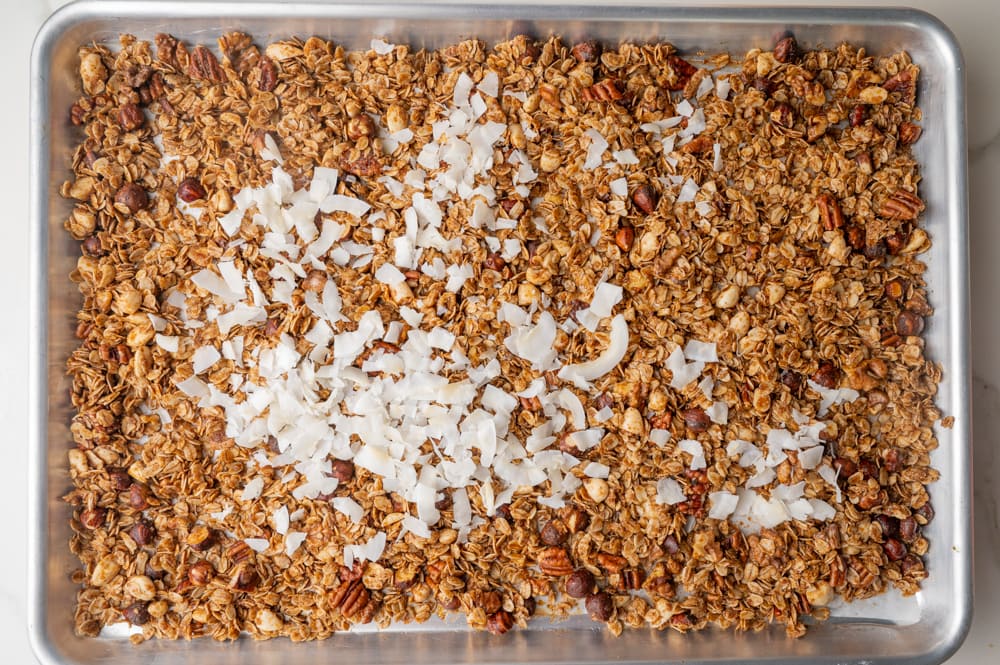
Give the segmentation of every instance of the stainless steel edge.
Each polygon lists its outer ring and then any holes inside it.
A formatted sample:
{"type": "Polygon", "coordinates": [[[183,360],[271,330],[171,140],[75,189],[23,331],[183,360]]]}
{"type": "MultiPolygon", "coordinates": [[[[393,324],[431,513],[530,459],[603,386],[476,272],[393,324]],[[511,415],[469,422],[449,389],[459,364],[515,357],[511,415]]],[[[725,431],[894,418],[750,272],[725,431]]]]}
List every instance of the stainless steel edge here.
{"type": "MultiPolygon", "coordinates": [[[[328,4],[247,2],[130,2],[122,0],[87,0],[67,5],[55,13],[40,30],[33,45],[29,168],[31,179],[30,375],[28,548],[29,632],[34,651],[44,665],[87,661],[70,656],[50,636],[47,624],[53,611],[47,591],[51,579],[49,539],[49,466],[52,461],[48,420],[51,393],[49,361],[50,337],[47,303],[51,290],[48,273],[50,243],[50,117],[49,80],[52,52],[60,37],[85,22],[109,17],[146,26],[167,25],[177,20],[203,21],[215,29],[220,20],[255,21],[278,18],[300,21],[392,17],[395,21],[439,19],[501,21],[637,22],[652,18],[697,24],[707,29],[720,22],[756,26],[807,25],[827,29],[832,43],[843,26],[903,26],[922,32],[934,41],[935,51],[957,75],[943,82],[941,110],[943,151],[943,179],[933,187],[944,190],[941,213],[947,216],[946,262],[950,269],[945,290],[933,295],[932,304],[946,300],[947,317],[935,317],[930,326],[947,325],[947,344],[935,358],[945,366],[949,386],[941,397],[956,420],[948,438],[958,446],[947,453],[963,478],[953,478],[948,515],[940,513],[933,548],[953,547],[951,588],[946,602],[950,611],[935,617],[943,627],[935,632],[936,642],[921,653],[810,653],[809,657],[782,655],[783,638],[766,644],[767,654],[735,652],[690,662],[752,661],[760,663],[786,663],[800,659],[811,663],[864,662],[927,665],[941,662],[957,650],[969,629],[972,611],[972,494],[969,326],[968,218],[964,63],[953,34],[933,16],[916,10],[860,8],[684,8],[649,5],[607,6],[544,5],[540,6],[371,3],[328,4]]],[[[510,635],[502,644],[482,635],[405,633],[414,650],[438,650],[440,662],[465,662],[474,657],[486,662],[564,662],[563,657],[595,662],[586,650],[596,649],[618,662],[651,663],[650,659],[626,649],[627,636],[609,644],[601,632],[556,630],[532,635],[510,635]],[[544,640],[557,645],[555,653],[537,653],[544,640]]],[[[170,644],[146,645],[134,654],[149,662],[192,662],[195,647],[210,662],[234,662],[234,658],[283,663],[281,645],[258,648],[242,643],[226,646],[201,642],[177,656],[170,644]]],[[[359,636],[360,643],[341,653],[358,656],[404,634],[359,636]]],[[[870,625],[840,626],[845,641],[870,639],[870,625]]],[[[333,639],[327,645],[296,645],[299,654],[329,654],[333,639]]],[[[680,642],[668,636],[651,638],[669,654],[680,642]]],[[[697,643],[709,637],[690,636],[681,639],[697,643]]],[[[107,653],[101,659],[107,662],[123,662],[107,653]]]]}

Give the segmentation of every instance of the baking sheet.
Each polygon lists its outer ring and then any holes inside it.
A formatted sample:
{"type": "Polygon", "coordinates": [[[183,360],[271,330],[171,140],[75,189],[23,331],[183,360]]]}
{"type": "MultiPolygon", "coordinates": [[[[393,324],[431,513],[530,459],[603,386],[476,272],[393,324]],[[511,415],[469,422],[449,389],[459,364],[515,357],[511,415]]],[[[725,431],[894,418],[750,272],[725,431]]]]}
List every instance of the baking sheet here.
{"type": "Polygon", "coordinates": [[[926,258],[929,299],[937,311],[925,333],[930,356],[946,368],[937,404],[957,421],[953,430],[939,430],[941,446],[932,459],[943,479],[930,488],[938,516],[926,532],[932,546],[927,559],[930,576],[919,595],[904,599],[895,591],[867,601],[836,607],[831,620],[812,628],[804,640],[789,641],[781,628],[753,636],[711,630],[688,636],[646,630],[629,631],[617,640],[583,616],[556,624],[535,620],[530,629],[499,637],[467,632],[462,621],[401,625],[379,633],[367,628],[306,646],[281,640],[260,643],[154,642],[139,646],[140,653],[162,663],[236,662],[252,655],[254,662],[307,663],[332,648],[348,662],[604,662],[626,658],[631,662],[750,660],[757,662],[805,661],[939,662],[958,646],[967,628],[971,608],[967,230],[964,104],[964,67],[951,34],[930,16],[909,10],[791,10],[576,7],[553,5],[534,7],[366,4],[338,6],[161,2],[157,3],[85,2],[62,9],[42,28],[33,53],[32,132],[33,333],[32,370],[31,636],[43,663],[128,662],[137,655],[123,626],[110,629],[108,639],[81,639],[72,635],[75,590],[66,573],[78,565],[68,548],[70,509],[57,498],[70,486],[64,452],[72,445],[65,359],[76,343],[71,330],[79,300],[66,277],[75,265],[77,245],[61,228],[70,205],[57,196],[76,140],[65,113],[76,96],[76,47],[90,41],[116,42],[119,32],[130,32],[146,39],[163,30],[193,42],[211,42],[221,33],[237,28],[252,33],[259,42],[283,36],[318,34],[351,48],[366,47],[372,35],[432,48],[473,36],[492,41],[516,32],[557,33],[570,40],[586,36],[609,42],[667,40],[685,52],[742,52],[753,46],[770,47],[776,34],[790,29],[805,45],[833,45],[845,39],[880,54],[906,48],[922,69],[918,100],[924,112],[925,135],[915,147],[923,170],[922,192],[929,208],[923,220],[935,243],[926,258]]]}

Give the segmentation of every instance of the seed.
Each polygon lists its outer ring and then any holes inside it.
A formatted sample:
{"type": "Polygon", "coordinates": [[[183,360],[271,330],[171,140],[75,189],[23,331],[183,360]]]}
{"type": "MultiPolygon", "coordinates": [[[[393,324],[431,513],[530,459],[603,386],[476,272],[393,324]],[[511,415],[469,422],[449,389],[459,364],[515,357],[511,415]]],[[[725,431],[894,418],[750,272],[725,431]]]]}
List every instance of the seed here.
{"type": "Polygon", "coordinates": [[[301,288],[304,290],[318,293],[323,291],[327,281],[327,275],[325,271],[321,270],[311,270],[301,284],[301,288]]]}
{"type": "Polygon", "coordinates": [[[334,459],[331,463],[331,467],[330,476],[337,479],[342,484],[348,483],[354,478],[355,470],[355,466],[353,462],[349,460],[334,459]]]}
{"type": "Polygon", "coordinates": [[[123,611],[123,616],[130,624],[138,626],[145,625],[150,619],[150,615],[148,611],[148,603],[143,601],[138,601],[126,607],[123,611]]]}
{"type": "Polygon", "coordinates": [[[798,60],[801,54],[800,50],[794,36],[786,36],[778,41],[774,48],[774,57],[778,62],[785,63],[794,62],[798,60]]]}
{"type": "Polygon", "coordinates": [[[644,184],[635,189],[632,194],[632,200],[635,206],[645,214],[650,214],[654,212],[658,204],[659,198],[659,194],[649,184],[644,184]]]}
{"type": "Polygon", "coordinates": [[[191,177],[187,177],[180,182],[177,192],[178,198],[185,202],[190,203],[205,198],[207,195],[206,191],[198,179],[191,177]]]}
{"type": "Polygon", "coordinates": [[[566,541],[569,531],[565,523],[561,519],[555,518],[546,522],[540,530],[540,538],[545,545],[554,546],[562,545],[566,541]]]}
{"type": "Polygon", "coordinates": [[[924,328],[924,322],[923,317],[910,310],[904,310],[897,315],[895,323],[897,333],[904,337],[920,335],[924,328]]]}
{"type": "Polygon", "coordinates": [[[506,265],[506,262],[498,253],[492,252],[488,254],[484,264],[487,269],[497,271],[502,271],[506,265]]]}
{"type": "Polygon", "coordinates": [[[205,586],[210,582],[215,572],[214,568],[210,562],[202,560],[194,564],[188,571],[188,579],[193,586],[205,586]]]}
{"type": "Polygon", "coordinates": [[[615,237],[615,243],[621,251],[628,252],[631,248],[634,241],[635,235],[634,229],[629,226],[622,226],[617,230],[615,237]]]}
{"type": "Polygon", "coordinates": [[[115,196],[115,204],[123,205],[127,209],[130,214],[134,214],[148,205],[148,196],[145,190],[136,183],[126,182],[118,191],[115,196]]]}
{"type": "Polygon", "coordinates": [[[142,110],[136,105],[132,103],[126,103],[119,109],[118,116],[118,121],[122,128],[127,131],[131,131],[138,128],[143,124],[144,118],[142,110]]]}
{"type": "Polygon", "coordinates": [[[362,113],[348,120],[347,129],[347,135],[349,139],[356,141],[363,137],[372,137],[375,133],[375,124],[371,117],[366,114],[362,113]]]}
{"type": "Polygon", "coordinates": [[[81,525],[88,529],[93,530],[99,528],[104,524],[107,511],[103,508],[98,507],[96,508],[84,510],[80,515],[80,519],[81,525]]]}
{"type": "Polygon", "coordinates": [[[913,543],[919,534],[919,526],[916,520],[912,515],[899,521],[899,537],[906,543],[913,543]]]}
{"type": "Polygon", "coordinates": [[[514,626],[513,616],[505,610],[500,610],[488,617],[487,621],[486,628],[489,633],[496,635],[501,635],[509,631],[514,626]]]}
{"type": "Polygon", "coordinates": [[[610,594],[603,592],[598,592],[587,597],[585,604],[587,610],[591,618],[595,621],[606,622],[611,618],[614,612],[614,602],[610,594]]]}
{"type": "Polygon", "coordinates": [[[597,62],[601,56],[602,50],[601,44],[595,40],[586,40],[573,46],[572,50],[572,54],[578,62],[597,62]]]}
{"type": "Polygon", "coordinates": [[[593,590],[595,582],[593,574],[588,570],[581,568],[573,572],[566,580],[566,593],[573,598],[584,598],[590,595],[593,590]]]}
{"type": "Polygon", "coordinates": [[[903,559],[907,554],[907,547],[903,543],[895,539],[891,538],[886,540],[882,547],[889,560],[894,562],[903,559]]]}
{"type": "Polygon", "coordinates": [[[818,368],[811,378],[814,382],[825,388],[830,389],[836,388],[839,382],[841,373],[839,369],[831,361],[825,360],[820,363],[818,368]]]}
{"type": "Polygon", "coordinates": [[[143,546],[150,544],[156,538],[156,530],[151,521],[144,519],[140,519],[130,529],[129,534],[138,545],[143,546]]]}
{"type": "Polygon", "coordinates": [[[849,123],[851,127],[859,127],[865,123],[867,116],[867,107],[859,104],[853,107],[849,113],[848,117],[849,123]]]}
{"type": "Polygon", "coordinates": [[[705,432],[711,425],[711,421],[704,409],[697,407],[693,407],[682,412],[682,416],[687,427],[694,432],[705,432]]]}

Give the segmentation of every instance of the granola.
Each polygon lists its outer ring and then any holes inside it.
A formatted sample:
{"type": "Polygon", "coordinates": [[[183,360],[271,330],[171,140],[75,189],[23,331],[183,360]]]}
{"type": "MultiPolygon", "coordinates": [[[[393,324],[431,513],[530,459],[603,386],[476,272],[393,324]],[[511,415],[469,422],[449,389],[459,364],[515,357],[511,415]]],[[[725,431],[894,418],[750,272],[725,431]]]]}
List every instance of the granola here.
{"type": "Polygon", "coordinates": [[[928,490],[940,369],[925,358],[921,333],[930,314],[919,255],[929,248],[911,145],[920,138],[916,67],[905,53],[876,58],[853,46],[808,51],[787,35],[772,50],[688,60],[667,43],[606,45],[517,37],[492,46],[473,39],[431,52],[373,40],[369,50],[351,51],[316,37],[256,45],[248,34],[228,33],[212,49],[159,34],[153,44],[124,34],[117,49],[97,43],[80,49],[82,96],[69,113],[83,133],[62,195],[77,201],[65,227],[82,245],[74,280],[83,296],[68,370],[72,378],[72,550],[79,558],[76,632],[87,636],[126,620],[145,638],[323,638],[359,623],[389,624],[462,614],[470,627],[502,634],[542,613],[557,618],[584,611],[618,635],[625,627],[760,630],[781,623],[792,637],[805,634],[805,617],[823,620],[835,596],[850,602],[896,588],[911,595],[926,576],[921,527],[934,517],[928,490]]]}

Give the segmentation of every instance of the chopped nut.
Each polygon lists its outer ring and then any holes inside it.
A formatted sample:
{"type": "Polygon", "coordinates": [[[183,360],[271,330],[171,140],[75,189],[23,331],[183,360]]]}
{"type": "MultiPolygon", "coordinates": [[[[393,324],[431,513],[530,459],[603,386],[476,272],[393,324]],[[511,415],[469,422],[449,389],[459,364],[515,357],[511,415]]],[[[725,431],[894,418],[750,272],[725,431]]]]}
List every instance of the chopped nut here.
{"type": "Polygon", "coordinates": [[[683,411],[682,416],[687,427],[694,432],[705,432],[711,425],[711,421],[705,410],[699,407],[693,407],[683,411]]]}
{"type": "Polygon", "coordinates": [[[598,478],[589,478],[584,481],[584,489],[589,497],[596,503],[601,503],[605,501],[609,493],[608,483],[604,479],[598,478]]]}
{"type": "Polygon", "coordinates": [[[635,233],[633,228],[628,226],[622,226],[617,230],[615,237],[615,243],[621,251],[628,252],[631,248],[634,241],[635,233]]]}
{"type": "Polygon", "coordinates": [[[554,546],[562,545],[566,540],[569,534],[569,530],[565,524],[561,519],[556,518],[545,522],[540,531],[540,537],[543,543],[547,545],[554,546]]]}
{"type": "Polygon", "coordinates": [[[633,190],[632,201],[639,210],[646,214],[652,214],[656,209],[659,199],[659,194],[649,185],[642,185],[633,190]]]}
{"type": "Polygon", "coordinates": [[[156,588],[153,582],[149,577],[144,575],[140,576],[132,576],[126,583],[124,589],[126,594],[138,600],[149,601],[154,599],[156,595],[156,588]]]}

